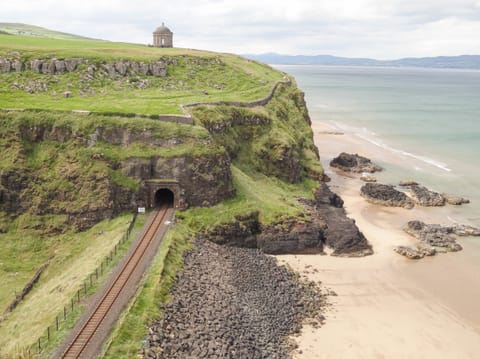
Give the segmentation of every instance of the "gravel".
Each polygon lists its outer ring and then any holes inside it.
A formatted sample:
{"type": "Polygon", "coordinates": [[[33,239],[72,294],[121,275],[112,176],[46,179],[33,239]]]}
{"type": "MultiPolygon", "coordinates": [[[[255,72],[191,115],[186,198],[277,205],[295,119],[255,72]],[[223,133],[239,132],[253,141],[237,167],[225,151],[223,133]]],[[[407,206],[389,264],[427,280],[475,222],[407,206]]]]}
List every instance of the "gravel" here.
{"type": "Polygon", "coordinates": [[[295,274],[283,266],[279,266],[275,258],[267,256],[258,250],[223,246],[201,240],[196,240],[195,248],[186,254],[184,268],[177,276],[177,280],[171,292],[172,300],[164,306],[164,316],[149,328],[143,351],[143,358],[290,358],[289,352],[293,349],[292,343],[288,341],[288,336],[299,332],[302,321],[308,317],[319,325],[324,318],[319,312],[325,300],[318,287],[312,282],[301,282],[295,274]]]}

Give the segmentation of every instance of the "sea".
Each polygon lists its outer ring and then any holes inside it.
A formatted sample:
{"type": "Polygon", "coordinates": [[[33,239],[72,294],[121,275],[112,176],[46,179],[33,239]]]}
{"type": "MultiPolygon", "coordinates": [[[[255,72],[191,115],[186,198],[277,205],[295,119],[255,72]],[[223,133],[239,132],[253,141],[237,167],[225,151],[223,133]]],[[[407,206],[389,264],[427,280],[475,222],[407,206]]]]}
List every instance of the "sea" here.
{"type": "Polygon", "coordinates": [[[294,76],[299,87],[304,91],[311,119],[329,124],[339,131],[350,134],[401,157],[402,161],[394,163],[379,163],[386,170],[376,176],[381,182],[394,184],[403,179],[413,179],[432,190],[462,196],[471,200],[470,204],[451,208],[448,219],[452,222],[480,226],[480,70],[409,68],[323,66],[317,65],[272,65],[276,68],[294,76]]]}

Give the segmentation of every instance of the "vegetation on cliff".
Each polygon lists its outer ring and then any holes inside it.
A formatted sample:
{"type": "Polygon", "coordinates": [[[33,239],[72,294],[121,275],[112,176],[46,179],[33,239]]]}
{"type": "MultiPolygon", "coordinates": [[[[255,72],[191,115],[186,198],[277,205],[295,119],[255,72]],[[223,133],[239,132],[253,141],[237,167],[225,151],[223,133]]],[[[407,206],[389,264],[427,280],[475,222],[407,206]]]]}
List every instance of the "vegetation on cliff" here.
{"type": "MultiPolygon", "coordinates": [[[[1,250],[0,281],[8,283],[8,292],[23,286],[43,262],[51,258],[52,264],[36,286],[36,291],[50,290],[49,295],[26,297],[22,304],[26,313],[32,313],[39,300],[45,306],[58,289],[62,294],[49,310],[33,324],[15,312],[0,323],[0,335],[9,346],[0,345],[0,354],[9,353],[17,345],[30,345],[37,339],[33,333],[42,331],[69,300],[75,282],[63,276],[62,272],[99,248],[98,233],[113,234],[124,229],[126,218],[117,216],[132,209],[145,194],[142,182],[156,176],[179,180],[191,209],[177,213],[177,225],[165,243],[154,268],[146,280],[146,290],[140,293],[132,313],[144,323],[158,315],[157,299],[165,300],[167,285],[181,264],[181,254],[194,232],[206,232],[220,224],[231,222],[237,216],[259,211],[260,222],[267,224],[290,218],[309,219],[298,198],[312,198],[322,172],[313,140],[303,95],[292,82],[278,86],[271,100],[264,106],[203,105],[189,108],[195,123],[191,125],[165,122],[150,118],[132,117],[132,114],[182,113],[180,104],[224,101],[247,102],[266,97],[277,82],[284,79],[285,75],[267,66],[231,55],[180,49],[155,49],[137,45],[88,40],[66,40],[0,35],[0,59],[17,60],[25,64],[38,59],[50,64],[55,59],[83,58],[74,71],[59,73],[37,72],[27,69],[0,72],[0,130],[0,233],[1,250]],[[165,64],[166,73],[161,76],[145,75],[135,71],[111,70],[118,64],[157,63],[165,64]],[[89,110],[97,112],[88,114],[73,113],[69,110],[89,110]],[[12,263],[21,254],[26,263],[12,263]],[[13,325],[16,329],[14,338],[8,333],[13,325]],[[25,108],[25,111],[11,111],[6,108],[25,108]],[[72,255],[67,258],[59,254],[72,251],[72,255]],[[162,280],[158,271],[168,274],[162,280]],[[88,72],[92,65],[98,70],[88,72]]],[[[112,339],[111,353],[123,355],[118,345],[127,343],[129,354],[139,346],[142,330],[126,332],[120,328],[118,337],[112,339]]],[[[78,270],[75,277],[80,283],[90,271],[74,265],[78,270]]],[[[11,296],[0,296],[0,310],[8,305],[11,296]]],[[[99,256],[89,258],[93,267],[103,251],[99,250],[99,256]]]]}

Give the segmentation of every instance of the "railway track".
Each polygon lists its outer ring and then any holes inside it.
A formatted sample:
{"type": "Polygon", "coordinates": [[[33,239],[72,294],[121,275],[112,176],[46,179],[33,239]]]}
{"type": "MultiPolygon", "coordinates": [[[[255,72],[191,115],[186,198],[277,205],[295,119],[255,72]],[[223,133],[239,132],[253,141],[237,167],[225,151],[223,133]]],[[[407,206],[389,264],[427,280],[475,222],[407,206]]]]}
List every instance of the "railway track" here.
{"type": "Polygon", "coordinates": [[[105,318],[112,309],[128,282],[150,245],[154,240],[169,210],[169,206],[163,204],[156,212],[153,219],[144,233],[143,236],[136,246],[132,253],[110,285],[96,305],[93,311],[81,328],[74,337],[60,356],[60,358],[81,358],[87,347],[91,342],[105,318]]]}

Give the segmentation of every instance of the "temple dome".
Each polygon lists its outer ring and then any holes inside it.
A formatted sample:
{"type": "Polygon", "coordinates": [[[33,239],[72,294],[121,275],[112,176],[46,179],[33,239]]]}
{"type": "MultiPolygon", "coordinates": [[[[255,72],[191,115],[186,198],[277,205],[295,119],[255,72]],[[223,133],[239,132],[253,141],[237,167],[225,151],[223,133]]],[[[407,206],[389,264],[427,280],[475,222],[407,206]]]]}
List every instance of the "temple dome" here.
{"type": "Polygon", "coordinates": [[[162,23],[163,24],[155,29],[154,33],[163,34],[172,34],[171,30],[162,23]]]}

